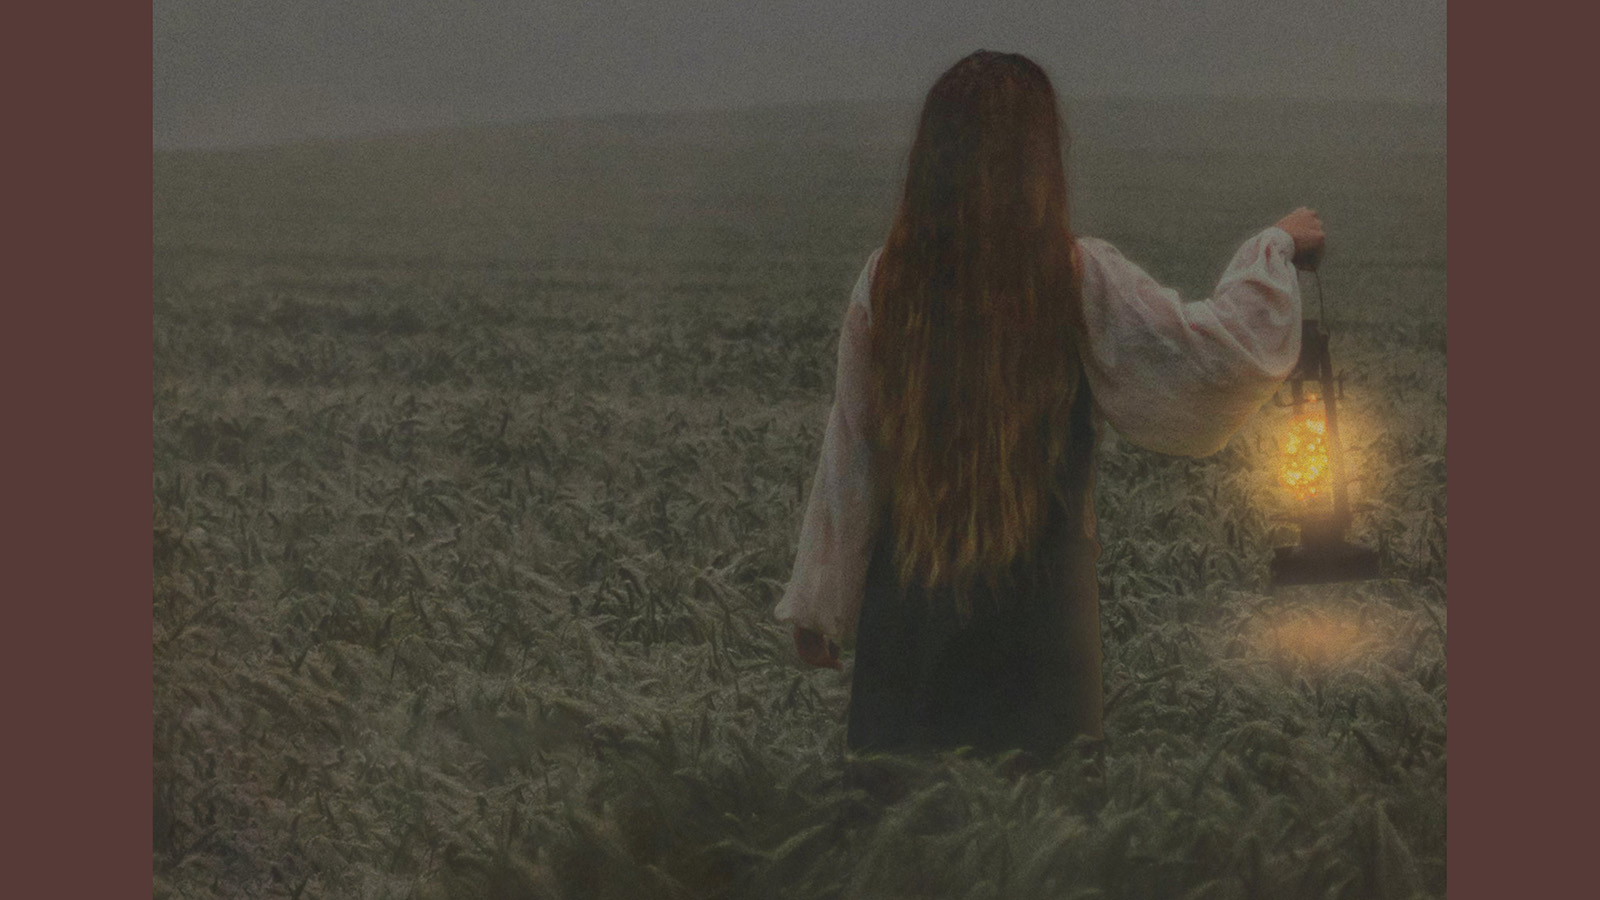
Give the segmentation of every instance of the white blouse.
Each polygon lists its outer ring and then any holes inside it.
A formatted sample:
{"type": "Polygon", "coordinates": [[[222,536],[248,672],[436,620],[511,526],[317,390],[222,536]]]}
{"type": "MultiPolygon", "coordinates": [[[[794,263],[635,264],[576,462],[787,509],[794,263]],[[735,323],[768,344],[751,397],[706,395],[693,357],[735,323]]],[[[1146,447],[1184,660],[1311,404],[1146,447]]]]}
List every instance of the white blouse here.
{"type": "MultiPolygon", "coordinates": [[[[1101,239],[1078,239],[1087,345],[1084,362],[1096,413],[1127,441],[1156,452],[1198,457],[1216,453],[1270,396],[1296,365],[1300,348],[1301,299],[1290,234],[1271,226],[1244,243],[1234,256],[1210,300],[1186,303],[1101,239]]],[[[834,401],[801,530],[793,575],[774,612],[777,619],[837,637],[854,633],[878,523],[872,480],[869,410],[869,286],[881,250],[872,253],[854,287],[839,341],[834,401]]]]}

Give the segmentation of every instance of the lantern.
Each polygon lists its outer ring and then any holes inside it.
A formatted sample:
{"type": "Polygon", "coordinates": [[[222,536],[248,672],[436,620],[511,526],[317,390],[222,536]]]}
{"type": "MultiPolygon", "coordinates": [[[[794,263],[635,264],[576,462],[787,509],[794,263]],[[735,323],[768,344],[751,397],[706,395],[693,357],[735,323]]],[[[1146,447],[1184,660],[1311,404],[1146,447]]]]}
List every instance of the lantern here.
{"type": "Polygon", "coordinates": [[[1315,318],[1303,321],[1301,349],[1297,367],[1288,380],[1290,399],[1285,401],[1275,396],[1277,404],[1290,410],[1290,422],[1279,481],[1292,497],[1297,511],[1290,519],[1299,526],[1299,544],[1276,548],[1271,565],[1271,582],[1273,586],[1358,580],[1378,577],[1377,552],[1345,541],[1344,535],[1352,520],[1347,473],[1339,439],[1337,403],[1342,397],[1343,374],[1334,375],[1329,348],[1329,335],[1315,318]]]}

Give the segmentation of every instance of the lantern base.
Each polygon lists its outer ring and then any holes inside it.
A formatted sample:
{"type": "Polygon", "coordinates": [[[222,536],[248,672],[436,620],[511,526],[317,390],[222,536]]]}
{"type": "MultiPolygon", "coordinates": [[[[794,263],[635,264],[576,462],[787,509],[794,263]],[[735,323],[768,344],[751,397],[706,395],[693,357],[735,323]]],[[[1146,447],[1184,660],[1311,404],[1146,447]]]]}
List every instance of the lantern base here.
{"type": "Polygon", "coordinates": [[[1365,580],[1379,577],[1378,554],[1373,550],[1340,540],[1331,542],[1276,548],[1271,565],[1271,586],[1276,586],[1365,580]]]}

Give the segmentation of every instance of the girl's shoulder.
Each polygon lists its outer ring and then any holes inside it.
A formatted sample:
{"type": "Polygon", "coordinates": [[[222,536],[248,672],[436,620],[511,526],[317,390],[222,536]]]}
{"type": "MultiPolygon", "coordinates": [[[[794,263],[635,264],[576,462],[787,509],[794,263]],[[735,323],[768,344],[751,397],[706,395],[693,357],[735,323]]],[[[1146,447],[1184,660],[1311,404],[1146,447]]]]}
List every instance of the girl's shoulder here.
{"type": "Polygon", "coordinates": [[[1121,252],[1109,242],[1100,238],[1088,236],[1076,236],[1074,246],[1074,260],[1080,267],[1090,264],[1104,266],[1123,259],[1121,252]]]}
{"type": "Polygon", "coordinates": [[[858,277],[857,281],[852,291],[851,304],[862,307],[867,313],[869,322],[871,317],[871,308],[870,301],[871,285],[883,248],[879,247],[870,254],[858,277]]]}

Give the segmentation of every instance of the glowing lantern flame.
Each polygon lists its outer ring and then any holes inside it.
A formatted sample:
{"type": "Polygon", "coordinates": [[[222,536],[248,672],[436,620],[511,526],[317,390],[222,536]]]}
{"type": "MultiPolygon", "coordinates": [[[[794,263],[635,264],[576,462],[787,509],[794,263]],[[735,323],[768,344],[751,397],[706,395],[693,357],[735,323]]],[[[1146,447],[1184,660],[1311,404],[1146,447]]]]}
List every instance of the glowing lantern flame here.
{"type": "Polygon", "coordinates": [[[1296,417],[1290,428],[1284,451],[1285,459],[1280,481],[1299,501],[1310,501],[1326,495],[1331,476],[1329,461],[1326,420],[1322,415],[1304,414],[1296,417]]]}
{"type": "Polygon", "coordinates": [[[1349,480],[1341,447],[1338,405],[1343,375],[1334,373],[1326,333],[1315,319],[1302,321],[1301,356],[1288,382],[1291,396],[1289,402],[1278,400],[1276,405],[1296,411],[1283,446],[1284,458],[1278,479],[1299,508],[1287,518],[1298,523],[1300,540],[1297,546],[1275,548],[1272,564],[1273,586],[1378,578],[1378,553],[1346,541],[1344,536],[1353,519],[1348,487],[1349,480]],[[1318,394],[1324,397],[1315,415],[1308,404],[1318,403],[1318,394]],[[1306,391],[1312,384],[1320,386],[1321,391],[1306,391]]]}

